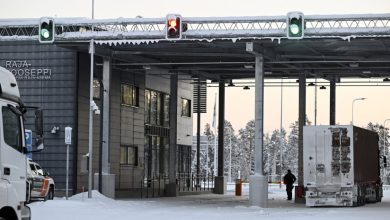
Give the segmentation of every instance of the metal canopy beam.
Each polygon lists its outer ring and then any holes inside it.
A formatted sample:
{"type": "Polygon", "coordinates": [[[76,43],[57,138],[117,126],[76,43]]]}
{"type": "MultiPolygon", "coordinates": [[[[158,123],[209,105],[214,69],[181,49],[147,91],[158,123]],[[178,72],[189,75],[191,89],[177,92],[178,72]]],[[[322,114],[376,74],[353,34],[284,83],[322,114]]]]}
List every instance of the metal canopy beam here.
{"type": "MultiPolygon", "coordinates": [[[[97,40],[145,40],[150,39],[161,40],[165,40],[165,18],[100,19],[60,18],[55,18],[57,33],[55,37],[56,41],[62,41],[89,40],[93,38],[97,40]],[[93,25],[95,30],[91,31],[93,25]]],[[[263,17],[221,17],[189,18],[183,17],[183,22],[187,23],[188,29],[183,35],[183,40],[200,39],[206,39],[211,40],[229,38],[251,39],[256,38],[286,38],[286,16],[265,16],[263,17]]],[[[364,14],[362,15],[325,15],[305,16],[305,38],[329,38],[342,37],[351,38],[373,36],[389,36],[390,24],[390,14],[364,14]]],[[[37,40],[39,19],[8,19],[6,20],[0,20],[0,41],[13,40],[37,40]]]]}

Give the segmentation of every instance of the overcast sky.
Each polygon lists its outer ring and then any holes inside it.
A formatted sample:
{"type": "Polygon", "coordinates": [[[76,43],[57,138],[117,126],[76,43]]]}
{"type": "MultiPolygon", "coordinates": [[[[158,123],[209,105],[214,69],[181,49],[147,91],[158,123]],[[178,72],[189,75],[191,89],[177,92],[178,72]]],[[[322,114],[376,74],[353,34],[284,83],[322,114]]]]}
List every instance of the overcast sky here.
{"type": "MultiPolygon", "coordinates": [[[[238,1],[222,0],[154,0],[95,0],[95,18],[116,18],[120,17],[133,18],[137,16],[150,17],[164,17],[169,13],[178,13],[185,17],[245,16],[284,15],[291,11],[301,11],[305,14],[353,14],[390,13],[390,0],[321,0],[310,0],[306,1],[300,0],[242,0],[238,1]]],[[[367,97],[367,100],[355,102],[354,123],[359,126],[365,126],[369,121],[381,123],[390,116],[390,87],[362,87],[356,88],[338,87],[336,98],[336,122],[342,124],[349,124],[351,120],[352,100],[359,97],[367,97]]],[[[0,18],[37,18],[46,16],[61,17],[91,17],[92,0],[0,0],[0,18]]],[[[227,99],[226,104],[226,119],[232,122],[233,126],[236,130],[245,126],[246,122],[254,118],[254,89],[245,92],[240,88],[226,88],[227,99]]],[[[265,131],[269,132],[280,127],[280,88],[265,88],[265,131]]],[[[292,122],[298,119],[298,87],[284,88],[283,117],[283,125],[286,129],[292,122]]],[[[318,105],[317,124],[329,124],[329,89],[326,90],[318,90],[317,101],[318,105]]],[[[206,123],[212,123],[212,111],[214,103],[214,95],[218,89],[209,89],[208,108],[208,114],[202,114],[202,126],[206,123]]],[[[314,87],[308,87],[307,92],[307,114],[310,120],[314,122],[314,87]]]]}

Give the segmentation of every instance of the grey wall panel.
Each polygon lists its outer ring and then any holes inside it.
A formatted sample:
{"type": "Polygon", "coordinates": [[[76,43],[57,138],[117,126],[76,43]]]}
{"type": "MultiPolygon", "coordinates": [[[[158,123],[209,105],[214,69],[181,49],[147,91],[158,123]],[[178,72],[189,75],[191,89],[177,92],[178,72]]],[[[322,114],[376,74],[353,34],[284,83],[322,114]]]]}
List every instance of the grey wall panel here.
{"type": "MultiPolygon", "coordinates": [[[[65,171],[66,150],[63,133],[65,126],[75,127],[75,112],[76,104],[73,100],[76,95],[76,54],[74,51],[52,45],[47,45],[31,42],[0,42],[0,66],[10,70],[15,76],[18,82],[22,99],[27,106],[36,106],[43,109],[44,120],[45,150],[33,154],[33,159],[42,165],[42,167],[48,171],[55,180],[57,189],[61,189],[65,188],[65,182],[63,178],[65,171]],[[59,126],[60,130],[58,134],[51,134],[50,131],[54,125],[59,126]]],[[[33,119],[33,115],[29,112],[26,123],[26,128],[34,131],[33,119]]],[[[70,184],[72,187],[73,175],[72,168],[70,171],[70,184]]],[[[71,167],[73,162],[71,154],[71,167]]]]}

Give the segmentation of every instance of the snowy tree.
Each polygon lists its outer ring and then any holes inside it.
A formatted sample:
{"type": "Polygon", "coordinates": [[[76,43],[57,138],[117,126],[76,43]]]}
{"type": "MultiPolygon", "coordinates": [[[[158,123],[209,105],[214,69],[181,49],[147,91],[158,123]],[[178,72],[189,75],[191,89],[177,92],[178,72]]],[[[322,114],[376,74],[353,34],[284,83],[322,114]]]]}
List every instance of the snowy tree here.
{"type": "Polygon", "coordinates": [[[283,156],[284,163],[283,164],[283,173],[286,173],[289,168],[293,173],[297,174],[298,172],[298,150],[299,130],[299,126],[298,121],[296,121],[290,125],[290,132],[288,136],[287,144],[285,146],[285,152],[283,156]]]}
{"type": "MultiPolygon", "coordinates": [[[[239,130],[238,138],[238,142],[240,155],[239,160],[237,163],[238,164],[241,175],[241,179],[245,180],[243,181],[248,181],[251,174],[253,174],[254,166],[254,133],[255,123],[253,119],[246,124],[245,128],[239,130]]],[[[238,174],[238,169],[237,172],[238,174]]]]}
{"type": "Polygon", "coordinates": [[[230,157],[231,154],[231,180],[233,181],[238,177],[239,165],[240,167],[239,162],[241,153],[237,143],[237,136],[235,136],[233,127],[232,126],[230,122],[225,120],[224,125],[225,123],[224,134],[224,174],[229,177],[230,157]]]}

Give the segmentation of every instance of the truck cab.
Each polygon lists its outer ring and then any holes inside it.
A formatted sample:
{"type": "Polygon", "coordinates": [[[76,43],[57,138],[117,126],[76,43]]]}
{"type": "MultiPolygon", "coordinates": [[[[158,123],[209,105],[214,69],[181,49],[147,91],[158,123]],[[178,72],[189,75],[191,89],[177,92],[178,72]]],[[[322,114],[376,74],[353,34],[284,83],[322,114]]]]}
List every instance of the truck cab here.
{"type": "MultiPolygon", "coordinates": [[[[0,154],[0,219],[13,220],[27,220],[31,219],[30,207],[26,206],[27,160],[27,150],[25,140],[23,115],[26,111],[21,100],[17,83],[13,74],[0,66],[0,154]]],[[[41,134],[42,122],[39,118],[40,124],[36,128],[36,139],[36,145],[39,149],[43,149],[43,143],[41,139],[43,132],[41,134]]]]}

